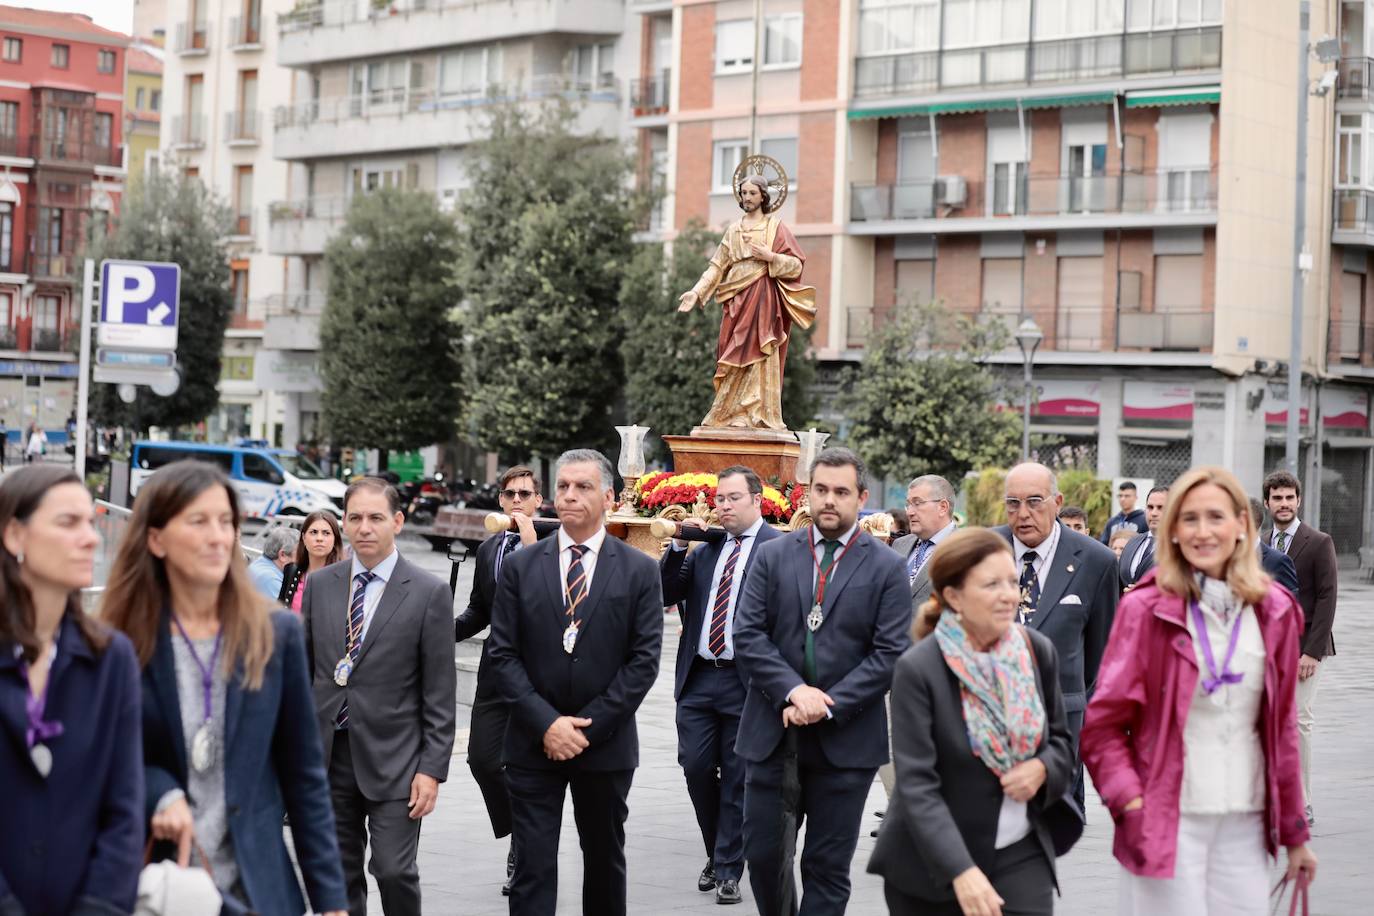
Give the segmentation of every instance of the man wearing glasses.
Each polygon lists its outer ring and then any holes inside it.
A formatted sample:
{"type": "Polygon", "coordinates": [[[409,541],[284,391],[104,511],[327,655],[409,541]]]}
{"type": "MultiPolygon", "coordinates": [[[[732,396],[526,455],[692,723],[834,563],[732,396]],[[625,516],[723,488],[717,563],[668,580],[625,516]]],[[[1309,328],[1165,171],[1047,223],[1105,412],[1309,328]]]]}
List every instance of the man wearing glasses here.
{"type": "MultiPolygon", "coordinates": [[[[503,564],[513,552],[536,542],[537,536],[532,520],[542,502],[538,479],[530,468],[518,465],[510,468],[501,476],[499,498],[502,511],[514,519],[519,532],[505,532],[484,540],[477,552],[473,584],[467,609],[455,620],[455,642],[463,642],[489,626],[498,577],[503,564]]],[[[500,839],[512,833],[510,805],[501,759],[503,743],[509,716],[508,705],[502,700],[493,667],[489,661],[488,643],[484,643],[480,659],[468,741],[468,763],[483,796],[495,836],[500,839]]],[[[507,857],[507,879],[502,892],[509,895],[516,853],[513,845],[507,857]]]]}
{"type": "Polygon", "coordinates": [[[955,491],[945,478],[935,475],[925,475],[913,479],[909,484],[906,506],[910,533],[892,542],[891,547],[903,556],[911,589],[913,614],[931,596],[932,588],[927,568],[931,556],[940,542],[954,532],[956,527],[952,516],[955,491]]]}
{"type": "MultiPolygon", "coordinates": [[[[1070,729],[1077,752],[1078,735],[1112,625],[1120,593],[1117,559],[1109,547],[1069,529],[1056,518],[1064,500],[1052,470],[1039,463],[1022,463],[1007,473],[1004,493],[1008,524],[995,530],[1011,543],[1020,578],[1021,598],[1018,614],[1020,622],[1050,638],[1058,652],[1060,680],[1070,729]]],[[[1081,809],[1084,789],[1080,762],[1073,792],[1081,809]]]]}

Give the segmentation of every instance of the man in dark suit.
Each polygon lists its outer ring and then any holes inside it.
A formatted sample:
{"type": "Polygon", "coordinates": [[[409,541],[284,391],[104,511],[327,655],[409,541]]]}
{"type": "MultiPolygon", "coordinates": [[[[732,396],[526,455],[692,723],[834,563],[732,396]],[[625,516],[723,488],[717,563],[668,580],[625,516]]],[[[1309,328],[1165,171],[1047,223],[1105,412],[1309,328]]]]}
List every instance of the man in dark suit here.
{"type": "MultiPolygon", "coordinates": [[[[502,511],[516,521],[518,532],[504,532],[483,542],[478,549],[468,607],[455,621],[455,642],[462,642],[490,626],[495,587],[504,561],[517,549],[533,545],[538,539],[532,519],[542,502],[541,488],[533,470],[523,465],[515,465],[500,476],[498,497],[502,511]]],[[[501,758],[509,712],[500,692],[490,659],[489,642],[484,642],[480,659],[468,741],[468,763],[483,796],[494,834],[498,839],[511,834],[510,804],[501,758]]],[[[507,880],[502,890],[505,895],[509,894],[516,853],[513,844],[507,856],[507,880]]]]}
{"type": "Polygon", "coordinates": [[[1147,495],[1145,509],[1147,533],[1137,535],[1128,541],[1119,560],[1119,574],[1123,591],[1131,589],[1155,564],[1157,529],[1164,512],[1168,496],[1168,487],[1158,486],[1151,489],[1147,495]]]}
{"type": "Polygon", "coordinates": [[[1138,492],[1136,484],[1130,481],[1123,481],[1118,488],[1117,499],[1121,510],[1109,519],[1102,532],[1100,539],[1104,545],[1109,545],[1113,534],[1120,530],[1131,529],[1138,533],[1144,533],[1148,530],[1145,513],[1136,507],[1138,492]]]}
{"type": "Polygon", "coordinates": [[[867,500],[867,478],[861,460],[847,449],[831,448],[818,455],[810,474],[809,504],[815,524],[760,546],[735,617],[735,655],[749,686],[736,747],[746,762],[744,839],[751,886],[761,916],[788,916],[797,912],[790,855],[799,821],[806,821],[801,910],[813,916],[844,913],[850,893],[849,873],[866,798],[877,768],[889,759],[884,697],[898,656],[910,645],[910,585],[901,558],[856,526],[859,508],[867,500]]]}
{"type": "Polygon", "coordinates": [[[1314,723],[1314,707],[1322,659],[1335,654],[1332,630],[1337,599],[1338,571],[1334,543],[1328,534],[1300,521],[1301,487],[1295,476],[1285,471],[1276,471],[1266,477],[1263,484],[1263,496],[1274,525],[1262,535],[1262,540],[1276,550],[1287,554],[1294,564],[1298,582],[1297,597],[1304,616],[1297,696],[1297,717],[1306,809],[1309,823],[1314,823],[1310,778],[1311,756],[1311,736],[1314,723]]]}
{"type": "MultiPolygon", "coordinates": [[[[1024,463],[1011,469],[1005,481],[1005,501],[1009,524],[996,530],[1012,544],[1022,591],[1020,617],[1023,624],[1049,637],[1058,652],[1060,681],[1075,751],[1085,711],[1105,648],[1120,595],[1117,559],[1110,548],[1068,529],[1056,519],[1063,500],[1052,470],[1039,463],[1024,463]]],[[[1081,761],[1073,790],[1081,809],[1085,803],[1081,761]]]]}
{"type": "MultiPolygon", "coordinates": [[[[674,694],[677,703],[678,755],[709,859],[696,884],[699,891],[715,890],[718,904],[739,903],[744,860],[742,827],[745,765],[734,749],[745,698],[745,686],[735,662],[734,621],[738,601],[758,547],[779,536],[761,517],[762,482],[754,470],[736,465],[719,472],[715,501],[719,521],[730,537],[718,543],[707,543],[688,553],[688,542],[676,540],[660,561],[664,603],[686,603],[682,634],[678,648],[674,694]]],[[[686,523],[704,527],[700,519],[688,519],[686,523]]]]}
{"type": "Polygon", "coordinates": [[[640,754],[634,714],[654,682],[659,667],[664,609],[657,563],[606,533],[603,516],[614,500],[612,466],[600,452],[582,449],[565,452],[556,464],[556,506],[562,526],[557,535],[509,556],[502,570],[492,614],[491,660],[511,713],[503,750],[517,855],[509,900],[512,916],[553,916],[556,908],[558,847],[565,796],[570,790],[584,860],[583,911],[588,916],[623,916],[626,912],[625,834],[626,800],[640,754]]]}
{"type": "Polygon", "coordinates": [[[352,916],[365,916],[368,907],[364,855],[370,838],[372,846],[371,865],[386,916],[419,916],[421,896],[416,858],[421,820],[434,810],[439,783],[446,779],[455,735],[456,676],[450,637],[454,603],[447,584],[403,559],[394,545],[403,523],[397,490],[381,478],[363,477],[351,483],[344,497],[344,528],[354,556],[309,577],[301,604],[314,693],[328,770],[341,857],[352,916]]]}

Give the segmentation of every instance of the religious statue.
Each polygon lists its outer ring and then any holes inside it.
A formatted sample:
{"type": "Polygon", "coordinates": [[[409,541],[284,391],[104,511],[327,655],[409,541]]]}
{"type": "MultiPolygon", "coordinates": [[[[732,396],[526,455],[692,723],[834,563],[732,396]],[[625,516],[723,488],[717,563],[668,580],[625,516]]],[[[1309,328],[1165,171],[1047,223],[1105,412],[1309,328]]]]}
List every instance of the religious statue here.
{"type": "Polygon", "coordinates": [[[723,307],[714,380],[715,400],[701,426],[721,428],[786,430],[781,411],[782,382],[789,332],[794,322],[808,329],[816,316],[815,289],[800,282],[805,257],[790,229],[774,214],[787,198],[787,176],[780,164],[765,155],[747,157],[735,171],[733,186],[743,217],[729,225],[706,270],[692,289],[680,297],[679,311],[687,312],[713,297],[723,307]],[[775,172],[771,180],[763,175],[766,168],[775,172]]]}

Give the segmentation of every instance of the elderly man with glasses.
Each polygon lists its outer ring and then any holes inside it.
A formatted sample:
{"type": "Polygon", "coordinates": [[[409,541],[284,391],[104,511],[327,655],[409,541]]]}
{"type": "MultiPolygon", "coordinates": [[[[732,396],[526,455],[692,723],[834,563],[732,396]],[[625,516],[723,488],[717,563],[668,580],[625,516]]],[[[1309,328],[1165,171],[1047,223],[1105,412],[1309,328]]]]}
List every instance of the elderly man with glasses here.
{"type": "MultiPolygon", "coordinates": [[[[1020,579],[1021,599],[1018,615],[1020,622],[1050,638],[1058,652],[1060,681],[1075,752],[1087,702],[1090,697],[1112,625],[1120,593],[1117,560],[1111,549],[1091,538],[1071,530],[1056,518],[1064,500],[1052,471],[1040,463],[1022,463],[1007,474],[1004,493],[1008,524],[994,529],[1011,543],[1020,579]]],[[[1080,762],[1073,792],[1081,808],[1085,797],[1080,762]]]]}

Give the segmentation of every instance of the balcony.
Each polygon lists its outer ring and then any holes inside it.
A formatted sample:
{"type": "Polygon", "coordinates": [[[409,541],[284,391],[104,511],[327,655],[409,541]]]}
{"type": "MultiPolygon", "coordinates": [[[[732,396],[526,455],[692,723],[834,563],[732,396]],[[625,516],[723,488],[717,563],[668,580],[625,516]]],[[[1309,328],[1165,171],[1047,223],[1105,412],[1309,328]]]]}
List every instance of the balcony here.
{"type": "Polygon", "coordinates": [[[325,246],[346,216],[349,200],[341,195],[294,201],[278,201],[269,205],[269,222],[268,253],[274,255],[321,255],[325,246]]]}
{"type": "Polygon", "coordinates": [[[1019,85],[1036,85],[1219,70],[1221,63],[1221,27],[1207,27],[1164,32],[1128,33],[998,46],[859,57],[855,60],[854,97],[864,98],[1019,85]]]}
{"type": "Polygon", "coordinates": [[[1332,319],[1329,323],[1328,332],[1328,358],[1330,362],[1348,365],[1369,365],[1374,362],[1374,325],[1355,320],[1345,321],[1332,319]]]}
{"type": "Polygon", "coordinates": [[[249,208],[241,212],[231,213],[231,224],[230,237],[243,239],[252,238],[255,222],[253,211],[249,208]]]}
{"type": "Polygon", "coordinates": [[[6,133],[0,135],[0,156],[19,158],[32,158],[34,145],[32,137],[6,133]]]}
{"type": "Polygon", "coordinates": [[[1374,191],[1361,189],[1337,189],[1334,194],[1332,243],[1336,244],[1374,247],[1374,191]]]}
{"type": "Polygon", "coordinates": [[[478,0],[381,0],[369,3],[358,0],[319,0],[278,16],[277,64],[293,67],[376,56],[380,47],[397,54],[545,34],[616,35],[625,29],[625,6],[623,0],[478,0]]]}
{"type": "Polygon", "coordinates": [[[232,17],[229,21],[229,47],[236,51],[246,51],[257,50],[261,48],[262,41],[261,16],[252,17],[232,17]]]}
{"type": "Polygon", "coordinates": [[[852,183],[849,232],[868,235],[901,232],[962,232],[1209,225],[1216,222],[1216,182],[1214,170],[1206,168],[1090,176],[1025,176],[1018,180],[970,181],[958,176],[890,184],[852,183]]]}
{"type": "Polygon", "coordinates": [[[31,333],[30,351],[45,353],[75,353],[80,343],[79,329],[70,329],[66,331],[49,328],[32,328],[31,333]]]}
{"type": "Polygon", "coordinates": [[[29,275],[36,279],[44,279],[67,280],[74,279],[76,270],[77,257],[75,253],[67,252],[52,254],[40,252],[29,255],[28,260],[29,275]]]}
{"type": "Polygon", "coordinates": [[[171,123],[171,142],[174,148],[181,150],[194,150],[203,148],[205,144],[205,115],[198,113],[174,116],[171,123]]]}
{"type": "Polygon", "coordinates": [[[12,326],[4,326],[0,328],[0,351],[17,351],[18,345],[18,336],[17,329],[12,326]]]}
{"type": "Polygon", "coordinates": [[[487,123],[485,108],[512,102],[535,102],[561,97],[578,103],[574,124],[577,133],[615,136],[619,128],[619,89],[614,81],[587,82],[564,77],[541,77],[520,83],[489,87],[485,93],[439,94],[432,90],[379,92],[366,95],[329,98],[278,107],[274,112],[274,158],[296,160],[336,156],[341,149],[356,155],[459,146],[485,138],[487,123]]]}
{"type": "Polygon", "coordinates": [[[110,167],[120,167],[123,163],[123,151],[121,147],[114,147],[107,144],[83,143],[71,138],[55,137],[39,137],[33,145],[35,157],[40,163],[56,163],[74,165],[86,165],[110,167]]]}
{"type": "Polygon", "coordinates": [[[630,105],[633,117],[648,117],[666,114],[668,110],[672,69],[664,69],[656,76],[633,79],[630,84],[630,105]]]}
{"type": "Polygon", "coordinates": [[[261,112],[254,111],[231,111],[225,114],[225,138],[230,146],[249,146],[258,144],[261,139],[261,112]]]}
{"type": "Polygon", "coordinates": [[[266,320],[263,331],[263,346],[268,349],[317,351],[319,347],[319,323],[326,301],[326,294],[319,292],[297,292],[267,296],[266,320]]]}
{"type": "Polygon", "coordinates": [[[210,31],[208,23],[200,22],[180,22],[176,25],[173,52],[183,56],[203,56],[208,54],[210,43],[210,31]]]}

